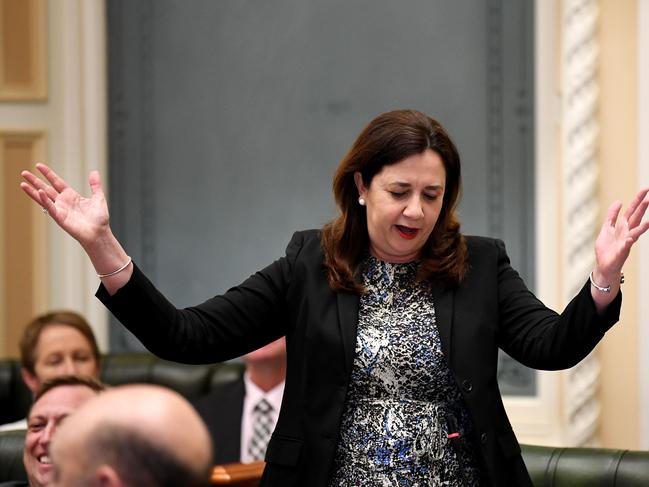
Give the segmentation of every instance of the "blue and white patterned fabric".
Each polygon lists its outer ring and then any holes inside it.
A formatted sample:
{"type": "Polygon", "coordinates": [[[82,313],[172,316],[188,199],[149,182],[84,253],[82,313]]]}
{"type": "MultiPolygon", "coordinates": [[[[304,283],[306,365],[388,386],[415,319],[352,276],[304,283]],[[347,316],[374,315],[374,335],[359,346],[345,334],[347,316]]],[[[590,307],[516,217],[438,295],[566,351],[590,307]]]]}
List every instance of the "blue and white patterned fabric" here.
{"type": "Polygon", "coordinates": [[[331,486],[422,486],[480,486],[480,473],[473,448],[471,419],[442,352],[430,284],[416,281],[418,263],[392,264],[368,256],[363,265],[363,280],[368,292],[361,297],[354,363],[342,421],[331,486]],[[462,438],[453,440],[448,438],[450,424],[456,423],[462,438]]]}

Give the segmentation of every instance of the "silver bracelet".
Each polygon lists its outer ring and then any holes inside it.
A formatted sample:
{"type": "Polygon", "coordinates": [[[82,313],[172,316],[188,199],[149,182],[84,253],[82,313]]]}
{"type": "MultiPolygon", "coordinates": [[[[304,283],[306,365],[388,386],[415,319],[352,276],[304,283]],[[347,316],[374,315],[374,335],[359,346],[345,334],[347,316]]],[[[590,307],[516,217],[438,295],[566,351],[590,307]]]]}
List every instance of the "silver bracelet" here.
{"type": "Polygon", "coordinates": [[[122,266],[114,271],[104,274],[98,274],[96,275],[100,278],[104,278],[112,276],[117,274],[121,272],[127,268],[131,263],[132,259],[129,255],[126,263],[122,266]]]}
{"type": "MultiPolygon", "coordinates": [[[[594,282],[593,278],[593,274],[592,270],[589,276],[589,277],[591,285],[597,289],[599,291],[605,293],[610,293],[611,291],[611,285],[609,284],[608,286],[604,287],[600,286],[594,282]]],[[[624,284],[624,273],[621,273],[620,280],[620,284],[624,284]]]]}

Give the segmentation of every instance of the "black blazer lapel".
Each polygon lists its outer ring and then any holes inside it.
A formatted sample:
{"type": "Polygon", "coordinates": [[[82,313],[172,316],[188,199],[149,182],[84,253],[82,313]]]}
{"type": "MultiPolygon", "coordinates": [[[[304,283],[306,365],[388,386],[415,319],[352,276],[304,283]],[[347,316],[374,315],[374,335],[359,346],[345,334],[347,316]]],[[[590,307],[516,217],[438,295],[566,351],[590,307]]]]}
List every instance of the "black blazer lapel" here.
{"type": "Polygon", "coordinates": [[[358,319],[359,299],[357,295],[346,293],[337,293],[339,326],[344,349],[345,367],[347,374],[351,373],[353,363],[356,341],[358,319]]]}
{"type": "Polygon", "coordinates": [[[443,352],[447,359],[447,363],[451,365],[451,331],[453,322],[454,312],[455,293],[452,289],[444,288],[440,286],[433,286],[433,295],[436,319],[436,322],[442,345],[443,352]]]}

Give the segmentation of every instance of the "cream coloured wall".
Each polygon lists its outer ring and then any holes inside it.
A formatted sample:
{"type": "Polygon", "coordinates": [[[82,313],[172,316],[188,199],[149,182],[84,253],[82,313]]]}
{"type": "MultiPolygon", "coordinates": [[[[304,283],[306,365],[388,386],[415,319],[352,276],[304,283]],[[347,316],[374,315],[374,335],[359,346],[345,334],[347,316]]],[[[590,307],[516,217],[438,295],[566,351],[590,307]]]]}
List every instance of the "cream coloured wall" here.
{"type": "MultiPolygon", "coordinates": [[[[638,6],[638,20],[637,24],[639,73],[638,74],[638,166],[639,184],[643,187],[649,187],[649,0],[640,0],[638,6]]],[[[649,450],[649,283],[649,239],[645,238],[641,243],[638,255],[639,265],[639,273],[642,277],[639,283],[639,333],[640,337],[636,349],[639,355],[640,424],[641,448],[649,450]]]]}
{"type": "MultiPolygon", "coordinates": [[[[637,24],[638,6],[636,0],[601,0],[600,5],[600,89],[600,191],[599,195],[603,219],[608,203],[620,198],[626,205],[639,188],[638,162],[638,103],[637,24]]],[[[620,322],[609,332],[600,346],[601,373],[600,394],[602,409],[600,428],[600,439],[602,446],[614,448],[640,448],[639,372],[639,355],[637,345],[639,338],[639,281],[642,277],[638,271],[638,247],[632,253],[624,269],[626,281],[623,287],[623,306],[620,322]]]]}

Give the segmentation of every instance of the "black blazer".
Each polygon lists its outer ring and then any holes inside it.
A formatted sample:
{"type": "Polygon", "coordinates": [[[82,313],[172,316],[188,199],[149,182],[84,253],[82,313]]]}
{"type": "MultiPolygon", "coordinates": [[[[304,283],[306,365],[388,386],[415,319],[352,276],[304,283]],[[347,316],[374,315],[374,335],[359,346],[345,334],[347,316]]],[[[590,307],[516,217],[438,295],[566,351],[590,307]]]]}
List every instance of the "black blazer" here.
{"type": "Polygon", "coordinates": [[[200,415],[205,423],[212,439],[213,447],[213,464],[235,463],[240,461],[241,435],[241,426],[245,392],[245,386],[243,378],[237,380],[223,385],[208,394],[199,397],[192,400],[192,404],[200,415]]]}
{"type": "MultiPolygon", "coordinates": [[[[167,301],[136,267],[130,281],[111,298],[102,286],[96,294],[123,324],[138,337],[151,352],[169,360],[192,363],[221,361],[242,355],[286,334],[288,363],[284,397],[277,425],[267,450],[263,486],[327,486],[331,473],[345,399],[354,357],[359,300],[358,295],[332,292],[325,277],[319,231],[296,232],[287,248],[286,255],[221,296],[214,297],[197,306],[180,310],[167,301]]],[[[473,418],[487,475],[494,486],[531,485],[517,442],[505,412],[496,380],[497,352],[499,347],[524,364],[540,369],[559,369],[573,366],[586,356],[618,318],[621,300],[619,295],[602,317],[597,314],[587,283],[560,316],[547,308],[528,290],[516,271],[511,268],[503,242],[489,238],[467,237],[469,268],[466,278],[457,288],[434,287],[434,303],[443,350],[473,418]]]]}

